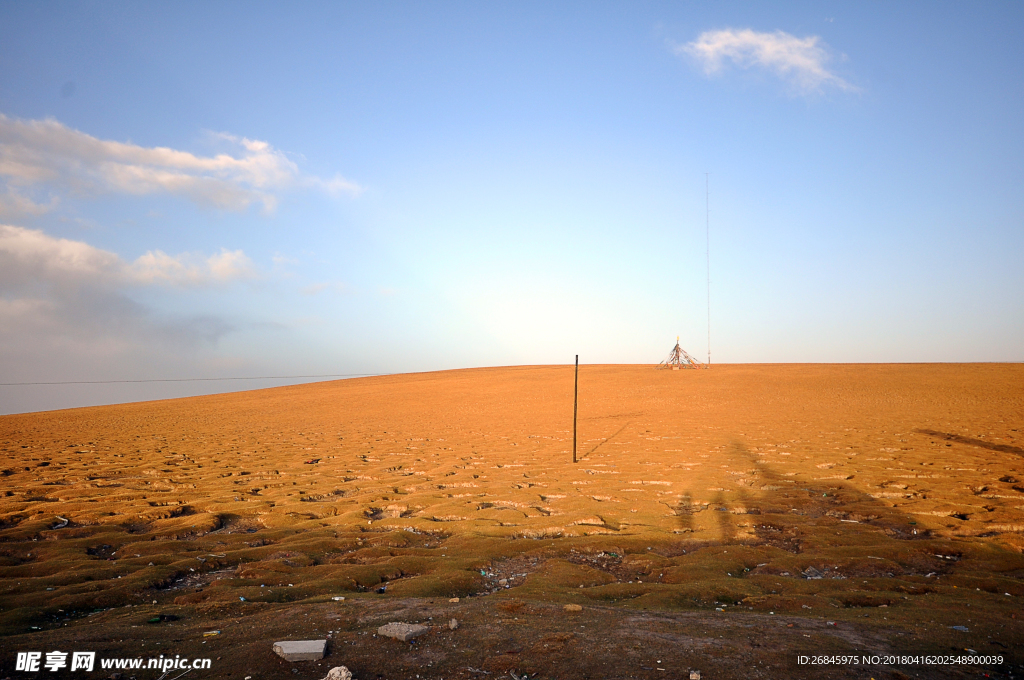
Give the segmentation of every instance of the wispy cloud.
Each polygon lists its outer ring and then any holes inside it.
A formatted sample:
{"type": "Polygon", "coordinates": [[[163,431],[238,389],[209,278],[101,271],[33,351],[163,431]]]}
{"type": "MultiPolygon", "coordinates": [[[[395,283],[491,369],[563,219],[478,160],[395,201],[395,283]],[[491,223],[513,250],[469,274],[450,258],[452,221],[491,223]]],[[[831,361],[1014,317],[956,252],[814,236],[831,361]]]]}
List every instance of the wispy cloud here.
{"type": "Polygon", "coordinates": [[[758,32],[748,29],[724,29],[704,32],[692,42],[673,47],[675,54],[694,58],[708,76],[718,75],[729,64],[746,69],[755,67],[765,69],[791,85],[794,89],[803,94],[819,92],[830,87],[846,91],[858,91],[856,87],[829,70],[827,66],[832,56],[819,36],[799,38],[782,31],[772,33],[758,32]]]}
{"type": "Polygon", "coordinates": [[[171,256],[159,250],[150,251],[128,263],[114,253],[97,248],[84,242],[52,237],[41,231],[0,224],[0,292],[49,284],[122,287],[157,284],[180,287],[202,286],[256,277],[256,268],[243,251],[222,249],[220,253],[209,256],[187,253],[171,256]]]}
{"type": "Polygon", "coordinates": [[[141,283],[160,283],[178,286],[205,285],[255,277],[257,272],[250,259],[241,250],[229,251],[223,248],[220,253],[207,257],[190,254],[171,256],[158,250],[148,252],[137,259],[126,268],[132,279],[141,283]]]}
{"type": "Polygon", "coordinates": [[[41,204],[36,202],[10,187],[8,187],[5,193],[0,193],[0,219],[6,220],[40,216],[52,210],[57,203],[57,198],[52,199],[48,204],[41,204]]]}
{"type": "Polygon", "coordinates": [[[10,186],[45,186],[57,192],[84,195],[115,193],[134,195],[167,194],[182,196],[200,205],[229,210],[243,210],[253,204],[262,204],[264,210],[274,210],[278,192],[293,187],[311,187],[334,194],[358,195],[362,190],[360,186],[340,176],[327,180],[302,174],[296,164],[266,142],[222,134],[217,138],[233,147],[233,152],[204,156],[165,147],[145,147],[125,142],[102,140],[68,127],[53,119],[24,121],[12,119],[0,114],[0,174],[10,186]]]}
{"type": "Polygon", "coordinates": [[[182,254],[174,257],[154,250],[132,261],[81,241],[53,237],[41,231],[0,224],[0,363],[6,376],[27,379],[76,375],[93,369],[115,373],[131,363],[143,370],[184,362],[199,349],[213,345],[226,334],[236,330],[235,324],[216,314],[165,315],[133,299],[133,294],[151,286],[198,289],[256,276],[256,269],[242,251],[223,250],[215,255],[182,254]]]}

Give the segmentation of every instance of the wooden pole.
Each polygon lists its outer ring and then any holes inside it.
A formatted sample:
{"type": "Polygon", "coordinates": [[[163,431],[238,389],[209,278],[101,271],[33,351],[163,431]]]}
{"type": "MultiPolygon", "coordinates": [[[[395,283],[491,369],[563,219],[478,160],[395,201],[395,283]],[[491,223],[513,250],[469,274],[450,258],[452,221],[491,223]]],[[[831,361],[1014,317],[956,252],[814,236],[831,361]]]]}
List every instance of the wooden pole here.
{"type": "Polygon", "coordinates": [[[577,463],[577,425],[578,403],[578,355],[576,355],[575,366],[574,404],[573,442],[573,462],[577,463]]]}

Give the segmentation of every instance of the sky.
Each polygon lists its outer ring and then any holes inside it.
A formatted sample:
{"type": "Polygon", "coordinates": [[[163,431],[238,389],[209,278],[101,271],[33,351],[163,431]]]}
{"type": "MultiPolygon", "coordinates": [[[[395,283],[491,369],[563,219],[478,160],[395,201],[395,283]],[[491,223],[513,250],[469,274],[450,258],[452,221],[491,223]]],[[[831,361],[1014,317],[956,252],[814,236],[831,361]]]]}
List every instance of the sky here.
{"type": "Polygon", "coordinates": [[[351,2],[88,3],[0,1],[0,384],[0,414],[250,389],[313,379],[220,380],[234,378],[394,373],[529,364],[659,363],[677,341],[693,356],[713,363],[1024,361],[1024,7],[1021,3],[351,2]]]}

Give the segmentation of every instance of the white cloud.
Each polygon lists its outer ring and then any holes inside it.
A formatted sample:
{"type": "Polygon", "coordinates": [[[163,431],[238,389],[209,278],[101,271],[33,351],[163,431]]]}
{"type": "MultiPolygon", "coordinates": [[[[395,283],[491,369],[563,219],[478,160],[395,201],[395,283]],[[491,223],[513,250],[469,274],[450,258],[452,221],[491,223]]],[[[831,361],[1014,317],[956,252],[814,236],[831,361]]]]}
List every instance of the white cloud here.
{"type": "Polygon", "coordinates": [[[159,250],[148,252],[138,258],[125,269],[133,281],[146,284],[159,283],[177,286],[194,285],[227,282],[233,280],[254,278],[257,272],[251,261],[241,250],[231,251],[224,249],[219,253],[206,258],[189,254],[171,256],[159,250]]]}
{"type": "Polygon", "coordinates": [[[236,147],[235,155],[224,153],[206,157],[165,147],[144,147],[129,143],[103,140],[68,127],[53,119],[24,121],[11,119],[0,113],[0,174],[9,184],[23,187],[43,185],[57,191],[88,195],[107,193],[138,195],[166,193],[185,197],[200,205],[230,210],[243,210],[255,202],[272,211],[277,201],[275,192],[295,186],[308,186],[335,194],[357,195],[363,190],[358,185],[339,176],[329,180],[302,175],[296,164],[266,142],[220,134],[218,138],[236,147]]]}
{"type": "Polygon", "coordinates": [[[48,205],[38,203],[23,195],[12,188],[8,187],[6,193],[0,194],[0,219],[11,219],[40,216],[52,210],[57,203],[56,199],[52,199],[48,205]]]}
{"type": "Polygon", "coordinates": [[[242,250],[229,251],[223,248],[220,253],[207,257],[188,253],[172,256],[159,250],[149,251],[132,262],[126,262],[117,255],[82,242],[52,237],[41,231],[0,224],[0,293],[13,289],[23,289],[42,284],[63,284],[120,287],[157,284],[176,286],[208,285],[256,277],[256,268],[242,250]]]}
{"type": "Polygon", "coordinates": [[[771,33],[756,32],[750,29],[724,29],[702,33],[695,41],[674,47],[673,51],[678,55],[687,55],[695,59],[709,76],[721,73],[727,61],[741,68],[760,67],[773,73],[802,93],[807,94],[820,91],[826,87],[833,87],[846,91],[856,91],[857,88],[832,72],[826,66],[832,57],[818,36],[799,38],[782,31],[771,33]]]}
{"type": "Polygon", "coordinates": [[[91,246],[83,242],[54,238],[40,231],[7,225],[0,225],[0,291],[11,286],[21,287],[44,281],[65,283],[84,279],[97,283],[111,283],[118,279],[123,263],[117,255],[91,246]]]}
{"type": "Polygon", "coordinates": [[[242,251],[223,250],[211,256],[188,254],[173,256],[154,250],[129,263],[116,254],[77,240],[55,238],[41,231],[0,224],[0,366],[24,380],[65,379],[69,376],[116,374],[130,364],[140,371],[184,361],[236,329],[227,319],[211,314],[162,315],[131,298],[131,293],[152,286],[195,288],[255,276],[255,269],[242,251]]]}

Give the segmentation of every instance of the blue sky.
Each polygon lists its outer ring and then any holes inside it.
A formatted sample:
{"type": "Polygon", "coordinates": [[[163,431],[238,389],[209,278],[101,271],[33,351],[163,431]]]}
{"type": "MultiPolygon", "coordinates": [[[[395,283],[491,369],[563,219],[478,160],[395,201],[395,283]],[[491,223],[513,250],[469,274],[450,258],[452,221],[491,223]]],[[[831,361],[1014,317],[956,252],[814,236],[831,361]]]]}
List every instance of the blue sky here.
{"type": "MultiPolygon", "coordinates": [[[[1024,52],[1024,8],[1018,3],[741,3],[304,3],[34,3],[1,2],[0,18],[0,383],[421,371],[487,365],[569,363],[658,363],[676,340],[697,357],[706,358],[705,173],[710,173],[711,349],[713,362],[1021,361],[1024,357],[1024,52]]],[[[0,413],[241,389],[288,381],[0,387],[0,413]]]]}

